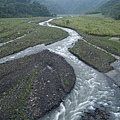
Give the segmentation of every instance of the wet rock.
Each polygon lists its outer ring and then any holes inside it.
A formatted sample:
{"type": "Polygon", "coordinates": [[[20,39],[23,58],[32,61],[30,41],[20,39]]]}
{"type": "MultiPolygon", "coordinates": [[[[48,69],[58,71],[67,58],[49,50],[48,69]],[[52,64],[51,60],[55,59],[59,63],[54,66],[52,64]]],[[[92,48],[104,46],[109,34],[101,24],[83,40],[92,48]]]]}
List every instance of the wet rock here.
{"type": "Polygon", "coordinates": [[[97,107],[99,108],[95,107],[95,110],[88,110],[88,112],[84,112],[84,113],[81,119],[79,120],[111,120],[110,112],[109,114],[104,106],[100,107],[97,107]]]}

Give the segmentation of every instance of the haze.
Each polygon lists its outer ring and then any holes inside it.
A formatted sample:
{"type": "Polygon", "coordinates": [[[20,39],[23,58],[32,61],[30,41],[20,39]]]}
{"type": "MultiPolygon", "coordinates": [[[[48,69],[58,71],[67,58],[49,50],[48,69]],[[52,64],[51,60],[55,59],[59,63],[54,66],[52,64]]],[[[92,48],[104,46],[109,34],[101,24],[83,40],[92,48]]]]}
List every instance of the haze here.
{"type": "MultiPolygon", "coordinates": [[[[36,0],[39,2],[45,5],[51,13],[60,14],[77,14],[89,12],[95,10],[100,6],[106,2],[110,1],[108,0],[36,0]]],[[[35,0],[31,0],[33,1],[35,0]]]]}

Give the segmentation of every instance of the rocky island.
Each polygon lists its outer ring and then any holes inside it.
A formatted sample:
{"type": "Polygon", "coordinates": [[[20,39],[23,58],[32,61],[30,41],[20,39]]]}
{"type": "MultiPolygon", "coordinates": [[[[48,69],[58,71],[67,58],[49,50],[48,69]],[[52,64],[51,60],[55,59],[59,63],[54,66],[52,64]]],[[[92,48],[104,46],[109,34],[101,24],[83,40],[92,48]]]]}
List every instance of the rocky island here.
{"type": "Polygon", "coordinates": [[[22,119],[27,120],[25,119],[35,120],[41,117],[46,114],[46,112],[50,111],[52,109],[57,107],[66,95],[66,94],[70,92],[74,85],[76,77],[73,68],[68,64],[64,58],[56,54],[51,52],[47,50],[42,51],[42,52],[22,58],[7,62],[3,64],[0,64],[0,76],[0,105],[0,119],[3,120],[18,119],[22,119]]]}

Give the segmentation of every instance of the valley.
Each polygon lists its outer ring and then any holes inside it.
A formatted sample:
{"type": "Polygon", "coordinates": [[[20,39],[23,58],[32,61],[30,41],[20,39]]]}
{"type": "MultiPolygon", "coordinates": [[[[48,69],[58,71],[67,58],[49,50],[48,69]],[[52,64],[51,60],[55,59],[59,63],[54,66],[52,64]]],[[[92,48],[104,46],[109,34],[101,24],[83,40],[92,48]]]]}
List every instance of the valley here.
{"type": "Polygon", "coordinates": [[[0,0],[0,120],[120,120],[120,1],[116,0],[63,0],[0,0]]]}

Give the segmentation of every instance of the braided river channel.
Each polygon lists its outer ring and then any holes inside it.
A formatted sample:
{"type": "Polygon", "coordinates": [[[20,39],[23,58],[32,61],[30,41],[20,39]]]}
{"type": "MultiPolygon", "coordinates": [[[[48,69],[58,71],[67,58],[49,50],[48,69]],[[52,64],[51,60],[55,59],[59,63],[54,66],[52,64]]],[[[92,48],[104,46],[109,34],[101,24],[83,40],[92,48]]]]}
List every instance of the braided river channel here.
{"type": "MultiPolygon", "coordinates": [[[[13,55],[8,56],[1,59],[0,58],[0,63],[3,63],[10,60],[19,58],[21,57],[39,52],[44,49],[48,49],[51,51],[56,53],[65,58],[68,63],[72,66],[75,72],[76,76],[76,81],[75,85],[73,89],[66,97],[59,107],[46,114],[44,117],[39,119],[40,120],[81,120],[84,113],[89,111],[93,111],[97,108],[106,111],[110,116],[110,120],[120,120],[120,89],[114,83],[112,79],[108,77],[104,74],[99,72],[81,61],[76,57],[68,51],[68,49],[74,46],[75,42],[79,41],[77,40],[82,40],[82,37],[75,31],[71,29],[67,28],[60,27],[54,26],[48,23],[53,19],[49,20],[38,24],[41,25],[48,26],[63,29],[63,30],[68,32],[69,36],[66,38],[62,40],[46,46],[44,45],[39,45],[25,49],[25,50],[20,52],[13,55]]],[[[117,69],[119,67],[120,69],[120,65],[117,65],[117,69]]],[[[91,119],[89,120],[93,120],[95,119],[91,119]]],[[[103,119],[99,119],[97,120],[101,120],[103,119]]]]}

